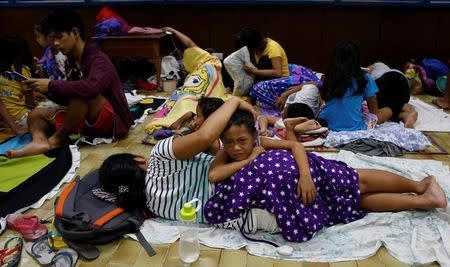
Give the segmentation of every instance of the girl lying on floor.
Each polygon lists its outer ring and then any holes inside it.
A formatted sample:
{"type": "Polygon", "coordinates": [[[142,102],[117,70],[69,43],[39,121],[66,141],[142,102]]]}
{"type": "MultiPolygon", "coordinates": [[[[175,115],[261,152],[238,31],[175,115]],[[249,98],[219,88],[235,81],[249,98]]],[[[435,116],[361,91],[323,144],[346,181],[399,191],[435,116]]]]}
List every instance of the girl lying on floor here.
{"type": "MultiPolygon", "coordinates": [[[[232,116],[221,136],[224,148],[216,154],[216,158],[209,169],[209,181],[215,184],[215,193],[204,206],[207,221],[220,227],[240,228],[247,209],[264,209],[275,215],[277,224],[285,238],[290,241],[302,242],[310,239],[322,228],[340,223],[347,223],[363,218],[368,211],[398,211],[410,209],[424,209],[443,208],[447,206],[447,197],[433,176],[425,177],[420,183],[386,171],[371,169],[354,169],[339,161],[325,159],[313,153],[306,153],[302,145],[294,141],[279,141],[261,137],[259,144],[252,114],[244,111],[236,111],[232,116]]],[[[294,134],[293,129],[288,127],[288,135],[294,134]]],[[[263,230],[268,225],[261,225],[263,230]]]]}

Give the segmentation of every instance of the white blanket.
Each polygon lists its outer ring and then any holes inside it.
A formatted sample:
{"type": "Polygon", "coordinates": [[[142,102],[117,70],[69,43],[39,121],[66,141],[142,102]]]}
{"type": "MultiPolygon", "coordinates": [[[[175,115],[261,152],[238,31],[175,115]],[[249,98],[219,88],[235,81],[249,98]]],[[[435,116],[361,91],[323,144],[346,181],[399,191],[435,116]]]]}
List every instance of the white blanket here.
{"type": "Polygon", "coordinates": [[[413,105],[418,113],[418,119],[414,127],[416,130],[425,131],[450,132],[450,114],[446,113],[441,109],[426,103],[414,97],[412,97],[409,104],[413,105]]]}
{"type": "MultiPolygon", "coordinates": [[[[282,256],[277,254],[274,247],[260,242],[252,242],[242,237],[240,233],[234,230],[218,229],[208,225],[199,225],[199,238],[201,243],[211,247],[229,249],[238,249],[245,246],[250,254],[266,257],[299,261],[328,262],[363,259],[374,255],[382,245],[396,258],[408,264],[427,264],[437,260],[442,266],[450,266],[450,209],[429,211],[409,211],[393,213],[370,213],[364,218],[349,224],[341,224],[322,230],[313,238],[309,241],[304,243],[294,243],[286,242],[281,236],[260,232],[256,236],[256,238],[269,240],[278,244],[287,244],[293,247],[294,251],[292,256],[282,256]]],[[[347,162],[351,167],[384,169],[398,173],[415,180],[419,180],[428,175],[434,175],[445,191],[448,198],[450,194],[450,177],[449,168],[438,161],[428,160],[414,160],[365,156],[346,151],[340,151],[338,155],[323,155],[329,158],[334,158],[347,162]]],[[[145,222],[141,230],[150,243],[157,244],[175,242],[179,237],[177,222],[160,219],[152,219],[145,222]]]]}

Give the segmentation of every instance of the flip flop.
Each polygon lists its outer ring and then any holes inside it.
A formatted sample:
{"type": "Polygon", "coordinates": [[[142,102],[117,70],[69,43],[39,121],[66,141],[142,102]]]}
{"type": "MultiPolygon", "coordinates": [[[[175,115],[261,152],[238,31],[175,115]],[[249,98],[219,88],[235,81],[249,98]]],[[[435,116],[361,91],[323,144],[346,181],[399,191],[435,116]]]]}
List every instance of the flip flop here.
{"type": "Polygon", "coordinates": [[[23,244],[23,240],[19,237],[15,237],[10,239],[5,243],[4,247],[5,248],[0,250],[0,266],[9,267],[17,267],[20,261],[23,244]],[[12,246],[11,245],[12,242],[16,242],[16,244],[12,246]]]}
{"type": "Polygon", "coordinates": [[[74,267],[78,259],[78,253],[73,249],[69,248],[65,248],[58,251],[54,256],[51,261],[51,266],[54,267],[74,267]]]}
{"type": "Polygon", "coordinates": [[[44,236],[33,242],[26,242],[25,245],[25,250],[36,260],[42,265],[46,266],[50,264],[56,253],[53,250],[49,245],[48,242],[48,236],[44,236]]]}
{"type": "Polygon", "coordinates": [[[36,216],[27,216],[20,214],[11,214],[6,217],[8,227],[16,231],[20,232],[22,236],[25,241],[33,241],[47,234],[47,227],[39,222],[39,218],[36,216]]]}
{"type": "Polygon", "coordinates": [[[64,248],[68,248],[68,247],[67,243],[65,243],[60,233],[55,230],[53,231],[48,232],[48,242],[51,248],[55,250],[59,250],[64,248]]]}

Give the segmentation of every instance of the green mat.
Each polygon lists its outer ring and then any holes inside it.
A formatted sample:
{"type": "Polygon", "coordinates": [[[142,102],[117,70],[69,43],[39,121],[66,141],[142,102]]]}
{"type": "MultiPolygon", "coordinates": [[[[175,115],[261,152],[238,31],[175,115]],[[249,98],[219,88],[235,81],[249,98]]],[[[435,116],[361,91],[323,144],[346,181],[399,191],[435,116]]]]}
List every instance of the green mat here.
{"type": "Polygon", "coordinates": [[[1,156],[0,159],[0,192],[8,192],[16,187],[33,175],[38,172],[54,160],[54,158],[50,158],[43,155],[35,155],[37,156],[32,156],[13,159],[1,156]]]}

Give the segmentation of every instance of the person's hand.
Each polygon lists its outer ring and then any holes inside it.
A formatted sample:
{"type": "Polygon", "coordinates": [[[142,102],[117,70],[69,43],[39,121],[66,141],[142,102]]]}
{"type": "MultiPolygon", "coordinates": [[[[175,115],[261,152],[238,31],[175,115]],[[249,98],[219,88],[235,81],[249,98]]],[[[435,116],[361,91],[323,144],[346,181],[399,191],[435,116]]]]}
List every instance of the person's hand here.
{"type": "Polygon", "coordinates": [[[197,123],[195,119],[193,119],[188,123],[187,127],[192,131],[195,131],[199,129],[199,125],[198,127],[197,123]]]}
{"type": "Polygon", "coordinates": [[[299,182],[297,186],[297,196],[301,198],[303,204],[310,204],[314,202],[316,198],[317,192],[314,184],[312,180],[311,176],[307,177],[301,177],[299,178],[299,182]]]}
{"type": "Polygon", "coordinates": [[[287,96],[283,94],[280,95],[280,96],[276,98],[275,102],[275,106],[277,109],[278,110],[282,111],[284,107],[287,99],[287,96]]]}
{"type": "Polygon", "coordinates": [[[256,121],[257,115],[256,108],[249,103],[244,100],[240,99],[239,100],[239,104],[238,108],[242,110],[248,111],[248,112],[252,113],[254,121],[255,119],[256,121]]]}
{"type": "Polygon", "coordinates": [[[265,149],[264,148],[260,146],[257,146],[253,148],[252,152],[247,159],[250,163],[251,162],[256,159],[259,155],[265,152],[265,149]]]}
{"type": "Polygon", "coordinates": [[[256,72],[257,68],[252,67],[249,65],[244,65],[243,67],[244,71],[245,71],[250,74],[255,74],[255,70],[256,72]]]}
{"type": "Polygon", "coordinates": [[[272,137],[272,135],[271,131],[270,131],[267,129],[260,129],[258,132],[259,136],[272,137]]]}
{"type": "Polygon", "coordinates": [[[52,79],[28,79],[30,80],[23,81],[23,83],[31,87],[32,89],[41,93],[47,93],[48,91],[48,87],[51,80],[52,79]]]}
{"type": "Polygon", "coordinates": [[[163,31],[167,31],[172,33],[176,32],[174,31],[176,30],[171,27],[163,27],[162,29],[163,31]]]}
{"type": "Polygon", "coordinates": [[[24,81],[21,82],[21,87],[23,91],[24,92],[28,92],[33,91],[33,88],[28,84],[24,81]]]}

